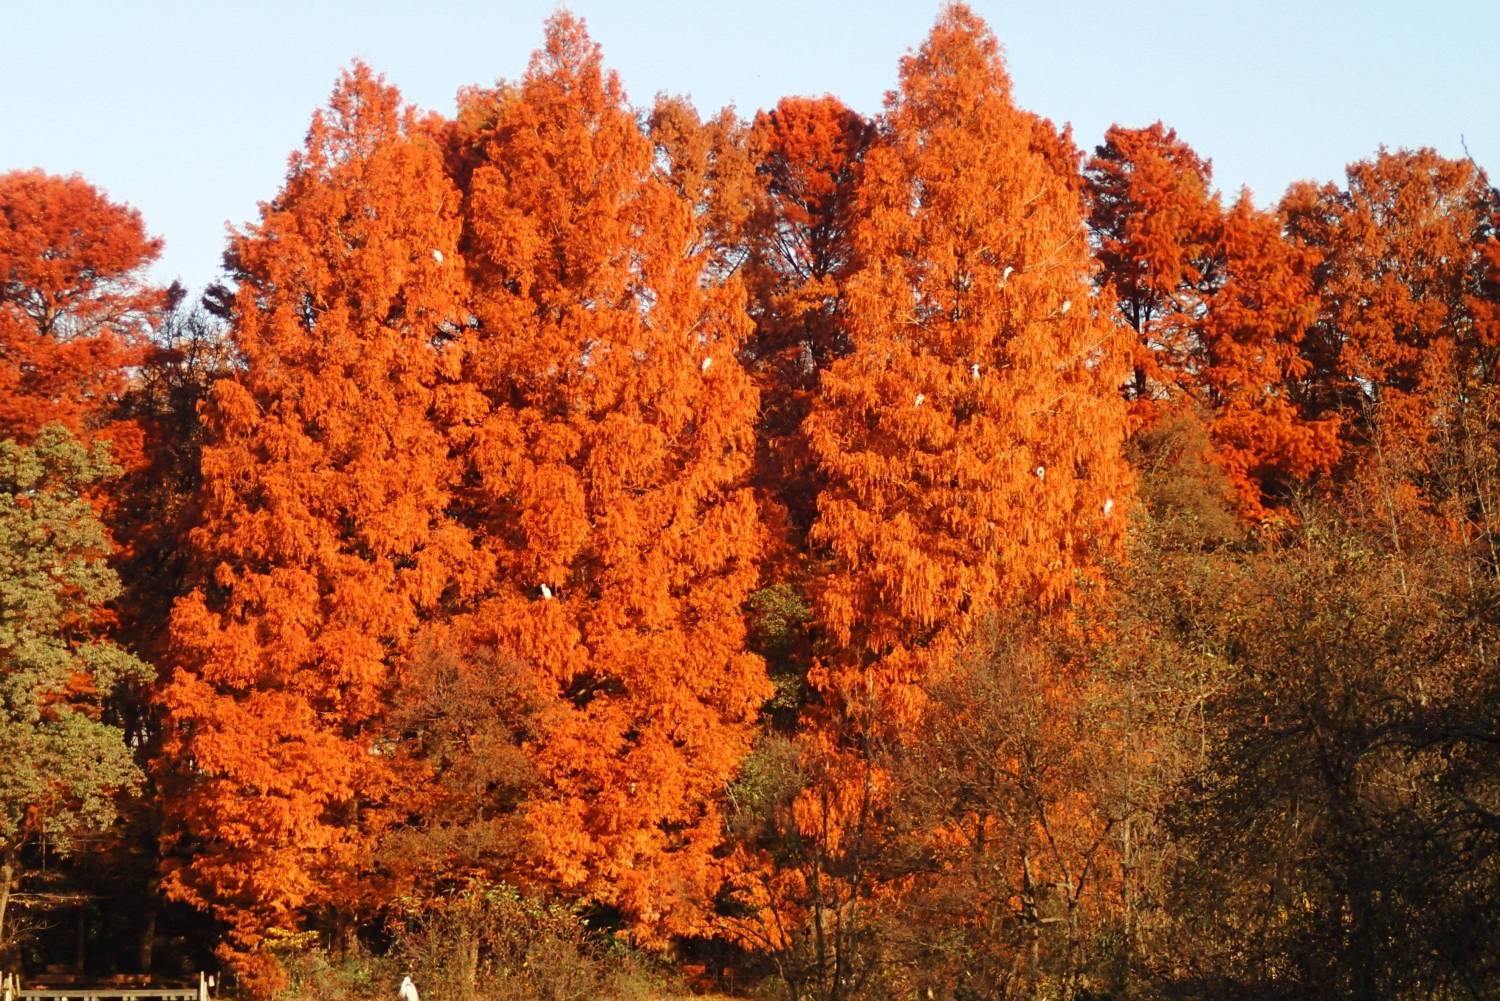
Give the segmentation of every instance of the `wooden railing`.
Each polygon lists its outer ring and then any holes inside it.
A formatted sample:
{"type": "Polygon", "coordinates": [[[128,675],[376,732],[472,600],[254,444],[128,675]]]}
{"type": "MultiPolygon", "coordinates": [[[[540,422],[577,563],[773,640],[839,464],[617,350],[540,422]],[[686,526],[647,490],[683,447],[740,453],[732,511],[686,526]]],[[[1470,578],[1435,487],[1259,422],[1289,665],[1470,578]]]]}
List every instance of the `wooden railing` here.
{"type": "Polygon", "coordinates": [[[45,984],[40,982],[43,978],[31,981],[29,987],[25,979],[16,974],[0,974],[0,1001],[19,1001],[23,999],[51,999],[55,1001],[102,1001],[106,999],[134,999],[138,1001],[210,1001],[211,995],[212,979],[200,972],[196,986],[87,986],[72,984],[45,984]]]}

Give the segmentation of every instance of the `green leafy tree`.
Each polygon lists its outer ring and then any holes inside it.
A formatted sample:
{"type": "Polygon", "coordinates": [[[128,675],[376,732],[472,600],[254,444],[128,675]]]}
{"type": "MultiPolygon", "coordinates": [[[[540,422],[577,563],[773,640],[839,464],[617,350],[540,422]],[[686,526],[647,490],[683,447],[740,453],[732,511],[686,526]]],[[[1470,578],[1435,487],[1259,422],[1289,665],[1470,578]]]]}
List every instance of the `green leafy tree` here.
{"type": "Polygon", "coordinates": [[[114,820],[118,795],[138,785],[141,775],[122,731],[106,718],[105,702],[120,686],[150,681],[151,667],[101,636],[101,609],[120,592],[119,580],[106,562],[111,548],[106,532],[84,493],[91,484],[118,472],[102,444],[89,451],[59,425],[48,425],[28,447],[9,440],[0,443],[0,950],[6,945],[5,914],[24,863],[23,852],[33,841],[44,838],[53,851],[67,852],[82,834],[106,828],[114,820]]]}

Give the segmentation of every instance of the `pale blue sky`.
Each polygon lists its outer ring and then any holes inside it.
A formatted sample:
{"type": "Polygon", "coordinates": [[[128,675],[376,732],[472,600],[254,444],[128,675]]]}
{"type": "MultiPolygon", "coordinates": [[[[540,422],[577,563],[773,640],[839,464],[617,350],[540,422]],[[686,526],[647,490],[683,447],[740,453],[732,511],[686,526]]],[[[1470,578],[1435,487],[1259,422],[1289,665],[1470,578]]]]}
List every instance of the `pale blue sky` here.
{"type": "MultiPolygon", "coordinates": [[[[288,0],[193,2],[0,0],[0,170],[36,166],[55,173],[77,172],[142,212],[150,229],[168,241],[157,275],[199,286],[216,275],[225,225],[254,218],[257,203],[274,194],[313,109],[325,99],[340,68],[358,56],[386,74],[414,104],[449,113],[458,87],[521,75],[553,0],[330,3],[288,0]]],[[[1214,163],[1217,182],[1231,191],[1246,183],[1264,205],[1297,178],[1340,178],[1344,164],[1386,146],[1434,146],[1445,155],[1460,156],[1460,134],[1479,163],[1500,175],[1500,66],[1493,49],[1500,32],[1500,0],[1312,0],[1247,3],[1092,0],[1053,3],[977,0],[973,4],[1005,45],[1020,104],[1073,127],[1079,143],[1091,149],[1112,121],[1137,126],[1161,118],[1214,163]]],[[[689,94],[702,111],[733,102],[746,116],[784,95],[833,93],[867,114],[878,110],[903,52],[921,42],[938,8],[937,0],[874,0],[860,4],[781,0],[752,3],[573,0],[637,105],[663,90],[689,94]]]]}

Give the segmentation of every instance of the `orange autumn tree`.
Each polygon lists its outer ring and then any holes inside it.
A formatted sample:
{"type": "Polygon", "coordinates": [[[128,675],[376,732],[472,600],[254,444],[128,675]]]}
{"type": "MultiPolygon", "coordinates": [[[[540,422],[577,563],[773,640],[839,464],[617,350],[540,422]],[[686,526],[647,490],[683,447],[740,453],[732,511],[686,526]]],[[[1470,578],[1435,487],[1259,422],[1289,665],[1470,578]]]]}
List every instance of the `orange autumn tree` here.
{"type": "Polygon", "coordinates": [[[233,303],[232,338],[245,363],[239,378],[218,382],[207,413],[210,443],[202,455],[204,514],[193,536],[199,586],[177,605],[171,624],[176,671],[160,697],[167,721],[169,893],[211,911],[229,928],[222,950],[258,993],[275,989],[280,973],[263,950],[270,929],[297,930],[316,908],[339,925],[367,904],[358,883],[372,834],[381,828],[396,779],[380,722],[394,667],[411,648],[418,626],[437,609],[465,552],[465,535],[444,516],[453,482],[444,433],[430,420],[451,339],[462,321],[458,196],[444,173],[442,155],[392,88],[358,65],[342,77],[327,108],[317,113],[278,197],[263,205],[260,221],[234,237],[226,260],[239,284],[233,303]]]}
{"type": "Polygon", "coordinates": [[[1486,240],[1497,197],[1472,161],[1445,159],[1429,149],[1386,151],[1347,167],[1347,186],[1301,184],[1291,187],[1281,205],[1290,232],[1322,256],[1317,272],[1318,313],[1303,349],[1311,365],[1307,393],[1311,405],[1341,419],[1348,460],[1341,476],[1350,494],[1376,523],[1384,525],[1395,548],[1405,549],[1405,537],[1446,504],[1481,503],[1461,499],[1474,485],[1473,457],[1493,433],[1479,410],[1494,382],[1495,330],[1485,322],[1486,240]]]}
{"type": "Polygon", "coordinates": [[[1159,122],[1142,130],[1113,126],[1086,167],[1092,200],[1090,222],[1101,267],[1100,279],[1116,296],[1120,320],[1135,336],[1135,359],[1130,394],[1140,415],[1147,419],[1165,412],[1199,411],[1207,422],[1216,460],[1237,492],[1244,515],[1256,520],[1270,514],[1284,490],[1333,467],[1339,452],[1336,419],[1306,414],[1296,400],[1298,384],[1310,368],[1299,347],[1317,311],[1312,282],[1315,255],[1283,237],[1278,216],[1255,209],[1246,191],[1226,210],[1211,186],[1211,166],[1159,122]]]}
{"type": "Polygon", "coordinates": [[[815,608],[830,645],[814,677],[830,706],[861,711],[896,729],[921,705],[920,689],[968,639],[974,622],[1001,606],[1064,607],[1097,579],[1099,557],[1119,551],[1131,481],[1121,451],[1127,415],[1118,390],[1125,377],[1123,337],[1095,313],[1089,282],[1092,267],[1078,182],[1051,124],[1015,107],[996,41],[967,7],[948,6],[920,51],[902,61],[901,85],[884,114],[882,139],[866,156],[853,243],[862,265],[848,283],[847,329],[852,351],[823,372],[821,391],[807,422],[813,455],[826,482],[810,537],[822,562],[815,608]]]}
{"type": "Polygon", "coordinates": [[[762,938],[782,951],[797,949],[785,929],[802,926],[811,942],[810,970],[824,997],[844,996],[878,961],[860,951],[862,915],[888,880],[886,813],[899,801],[886,760],[919,730],[933,688],[950,675],[981,624],[1014,609],[1049,620],[1087,595],[1100,577],[1100,560],[1120,551],[1133,485],[1122,451],[1127,415],[1121,394],[1128,346],[1117,328],[1096,315],[1090,283],[1092,269],[1076,155],[1051,124],[1017,108],[995,39],[971,10],[947,6],[920,51],[904,59],[876,141],[865,156],[851,240],[859,268],[847,281],[844,321],[850,352],[825,368],[805,426],[813,460],[824,483],[810,535],[815,619],[823,644],[809,677],[815,700],[803,718],[801,769],[806,785],[790,809],[798,860],[746,895],[771,913],[762,938]]]}
{"type": "Polygon", "coordinates": [[[794,550],[800,551],[814,516],[819,486],[802,427],[817,389],[819,373],[849,349],[844,326],[845,286],[857,263],[850,238],[860,165],[874,134],[873,124],[829,95],[819,98],[784,98],[774,109],[757,113],[749,139],[760,195],[748,223],[746,272],[756,326],[746,348],[748,367],[760,391],[762,403],[757,483],[766,496],[784,509],[794,550]]]}
{"type": "Polygon", "coordinates": [[[748,488],[757,396],[735,356],[749,326],[738,282],[707,280],[715,249],[693,200],[673,183],[580,20],[561,12],[548,22],[545,41],[520,83],[465,95],[455,133],[453,158],[465,188],[465,255],[473,288],[474,325],[462,335],[463,375],[445,405],[460,460],[460,509],[495,571],[492,584],[475,595],[468,636],[520,665],[535,687],[537,734],[528,746],[539,789],[524,808],[531,835],[528,879],[619,911],[643,944],[699,932],[720,878],[718,798],[751,743],[756,712],[768,691],[762,663],[746,651],[740,608],[754,583],[761,535],[748,488]]]}
{"type": "MultiPolygon", "coordinates": [[[[165,354],[160,339],[183,292],[179,285],[165,291],[152,283],[146,271],[161,251],[162,240],[148,236],[138,211],[114,202],[80,177],[55,177],[36,170],[0,174],[0,437],[29,441],[44,424],[60,423],[85,440],[105,440],[121,470],[88,489],[113,539],[112,565],[121,573],[124,593],[109,606],[113,633],[139,653],[161,640],[159,613],[171,602],[173,581],[153,578],[148,566],[168,562],[179,547],[163,513],[162,469],[152,467],[159,457],[183,446],[178,428],[166,426],[141,407],[142,388],[162,366],[165,354]]],[[[124,711],[146,730],[140,705],[124,711]]]]}
{"type": "MultiPolygon", "coordinates": [[[[150,284],[144,272],[160,253],[161,241],[148,236],[138,212],[112,201],[80,177],[57,177],[33,170],[0,174],[0,426],[5,436],[31,437],[42,425],[57,421],[76,433],[97,432],[110,421],[110,411],[127,385],[127,369],[140,361],[157,311],[164,305],[164,293],[150,284]]],[[[115,457],[129,465],[139,447],[139,435],[122,426],[104,436],[123,437],[115,457]]]]}
{"type": "Polygon", "coordinates": [[[744,228],[753,209],[755,190],[754,169],[747,146],[747,129],[730,106],[705,120],[686,97],[659,94],[646,121],[647,132],[656,150],[659,172],[694,208],[697,238],[688,249],[693,256],[706,252],[704,281],[719,284],[731,278],[743,265],[748,255],[744,242],[744,228]]]}
{"type": "MultiPolygon", "coordinates": [[[[161,251],[162,240],[149,236],[138,211],[117,203],[79,176],[59,177],[32,170],[0,174],[0,437],[30,444],[47,424],[61,424],[87,443],[105,442],[117,467],[109,476],[95,477],[85,491],[110,538],[110,566],[122,575],[123,593],[96,611],[96,623],[127,649],[142,653],[157,636],[141,622],[138,610],[152,601],[150,582],[137,570],[140,557],[171,546],[176,542],[152,535],[142,516],[150,501],[149,458],[166,436],[135,412],[130,400],[142,369],[155,357],[152,342],[163,315],[181,289],[163,290],[146,273],[161,251]]],[[[124,720],[134,747],[151,731],[141,686],[128,686],[115,693],[110,709],[124,720]]]]}

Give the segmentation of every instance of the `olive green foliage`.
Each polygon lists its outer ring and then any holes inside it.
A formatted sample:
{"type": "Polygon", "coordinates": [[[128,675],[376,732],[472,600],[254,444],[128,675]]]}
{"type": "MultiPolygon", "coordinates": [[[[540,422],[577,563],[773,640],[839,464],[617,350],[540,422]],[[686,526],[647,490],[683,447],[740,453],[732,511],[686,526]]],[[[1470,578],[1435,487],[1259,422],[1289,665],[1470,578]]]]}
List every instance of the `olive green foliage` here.
{"type": "Polygon", "coordinates": [[[776,693],[764,708],[771,720],[784,728],[791,724],[806,697],[805,673],[809,656],[808,632],[813,610],[806,598],[791,584],[777,583],[751,593],[746,607],[751,646],[764,660],[776,693]]]}
{"type": "Polygon", "coordinates": [[[45,427],[30,446],[0,441],[0,854],[6,871],[0,883],[0,922],[21,854],[32,839],[45,839],[51,850],[67,852],[81,833],[103,829],[115,818],[117,795],[136,786],[142,777],[120,728],[107,720],[104,706],[111,694],[123,686],[150,681],[151,667],[100,636],[100,612],[120,591],[120,582],[105,560],[111,545],[86,493],[89,486],[116,472],[103,445],[88,450],[60,426],[45,427]]]}

